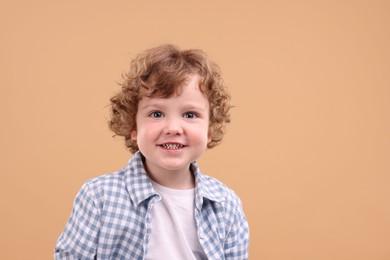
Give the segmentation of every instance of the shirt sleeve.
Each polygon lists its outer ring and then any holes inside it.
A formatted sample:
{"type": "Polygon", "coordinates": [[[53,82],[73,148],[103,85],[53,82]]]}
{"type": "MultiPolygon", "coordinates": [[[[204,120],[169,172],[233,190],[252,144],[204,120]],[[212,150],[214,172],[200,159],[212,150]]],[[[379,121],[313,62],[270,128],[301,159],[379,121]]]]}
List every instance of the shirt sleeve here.
{"type": "Polygon", "coordinates": [[[224,246],[225,256],[226,260],[241,260],[248,259],[249,243],[249,228],[247,220],[242,209],[241,203],[239,203],[238,209],[235,215],[235,221],[229,233],[224,246]]]}
{"type": "Polygon", "coordinates": [[[54,256],[56,260],[90,259],[94,259],[96,254],[97,245],[100,226],[99,222],[100,216],[100,210],[97,208],[90,190],[88,183],[85,183],[76,197],[74,203],[72,212],[63,232],[58,239],[55,248],[55,252],[54,256]]]}

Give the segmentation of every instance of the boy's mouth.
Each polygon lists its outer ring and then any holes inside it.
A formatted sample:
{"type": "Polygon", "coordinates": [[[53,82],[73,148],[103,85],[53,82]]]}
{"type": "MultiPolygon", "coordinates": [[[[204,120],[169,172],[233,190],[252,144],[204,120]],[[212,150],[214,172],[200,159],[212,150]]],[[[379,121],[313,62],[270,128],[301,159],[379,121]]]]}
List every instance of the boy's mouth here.
{"type": "Polygon", "coordinates": [[[171,150],[175,150],[180,149],[184,147],[184,145],[177,143],[163,143],[165,144],[161,144],[160,146],[166,149],[171,150]]]}

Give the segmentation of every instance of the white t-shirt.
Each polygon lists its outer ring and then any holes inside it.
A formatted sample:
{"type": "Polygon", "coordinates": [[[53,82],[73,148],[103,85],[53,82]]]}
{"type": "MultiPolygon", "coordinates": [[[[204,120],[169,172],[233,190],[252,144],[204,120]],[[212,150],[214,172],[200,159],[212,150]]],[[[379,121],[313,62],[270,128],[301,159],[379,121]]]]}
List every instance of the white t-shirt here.
{"type": "Polygon", "coordinates": [[[198,239],[196,223],[195,224],[194,210],[195,196],[194,189],[186,190],[179,190],[168,188],[152,182],[153,188],[161,195],[161,201],[154,204],[151,215],[152,219],[152,230],[148,245],[148,250],[145,260],[159,260],[163,259],[176,260],[192,260],[207,259],[198,239]]]}

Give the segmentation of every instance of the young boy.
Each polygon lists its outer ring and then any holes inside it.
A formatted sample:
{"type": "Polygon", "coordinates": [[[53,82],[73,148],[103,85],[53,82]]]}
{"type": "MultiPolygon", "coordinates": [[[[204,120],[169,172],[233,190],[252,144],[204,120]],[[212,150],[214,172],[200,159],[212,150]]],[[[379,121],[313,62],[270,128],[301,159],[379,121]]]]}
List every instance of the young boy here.
{"type": "Polygon", "coordinates": [[[140,259],[177,260],[196,259],[248,259],[249,228],[239,200],[235,193],[220,182],[201,173],[196,161],[207,148],[212,148],[221,142],[224,132],[226,123],[230,122],[230,97],[220,75],[218,67],[201,50],[181,50],[171,45],[164,45],[144,51],[134,59],[122,85],[122,90],[111,99],[112,114],[109,123],[110,128],[117,135],[124,137],[126,145],[134,155],[122,170],[95,178],[86,182],[75,199],[74,206],[68,222],[55,247],[55,259],[140,259]]]}

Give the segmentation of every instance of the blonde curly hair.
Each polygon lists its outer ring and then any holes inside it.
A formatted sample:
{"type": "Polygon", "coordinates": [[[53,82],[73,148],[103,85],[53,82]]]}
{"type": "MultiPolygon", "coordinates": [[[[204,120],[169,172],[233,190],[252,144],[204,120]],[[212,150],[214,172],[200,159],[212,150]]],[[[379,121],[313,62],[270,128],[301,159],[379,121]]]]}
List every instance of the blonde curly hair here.
{"type": "Polygon", "coordinates": [[[127,148],[134,154],[139,149],[136,141],[131,138],[131,134],[136,128],[136,116],[138,109],[138,101],[145,97],[168,98],[175,94],[179,94],[183,83],[192,75],[196,74],[200,76],[199,85],[201,91],[207,98],[210,104],[209,121],[209,132],[211,139],[207,147],[210,148],[214,147],[221,142],[225,133],[226,124],[230,122],[230,95],[221,77],[220,70],[218,66],[213,62],[209,60],[205,52],[197,49],[181,50],[175,46],[168,44],[159,46],[147,50],[141,53],[131,62],[129,71],[123,77],[123,81],[121,84],[121,91],[111,98],[111,116],[108,123],[109,127],[116,135],[124,137],[127,148]]]}

